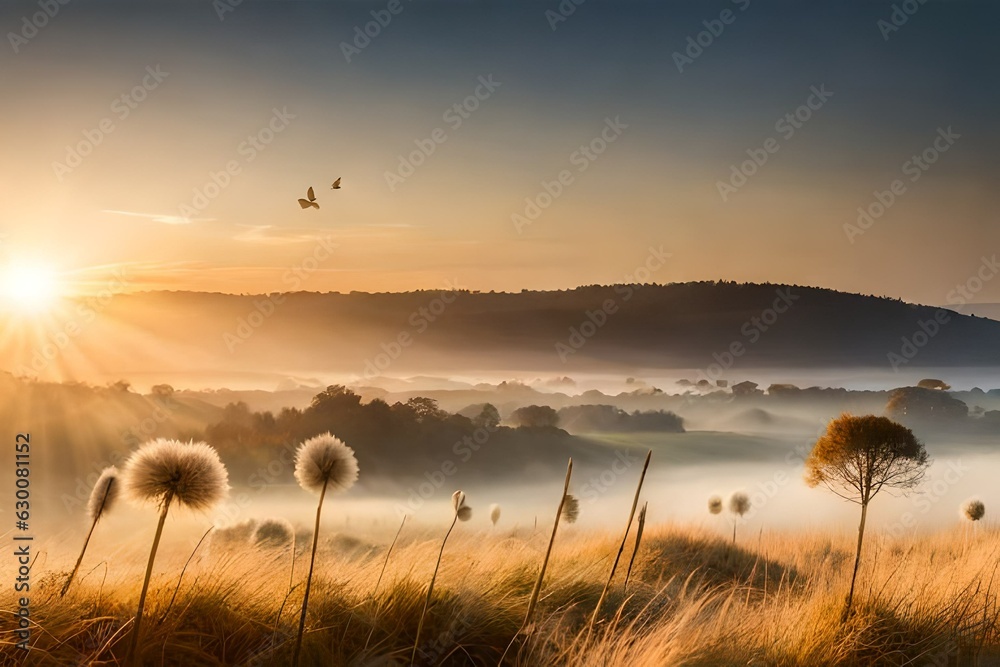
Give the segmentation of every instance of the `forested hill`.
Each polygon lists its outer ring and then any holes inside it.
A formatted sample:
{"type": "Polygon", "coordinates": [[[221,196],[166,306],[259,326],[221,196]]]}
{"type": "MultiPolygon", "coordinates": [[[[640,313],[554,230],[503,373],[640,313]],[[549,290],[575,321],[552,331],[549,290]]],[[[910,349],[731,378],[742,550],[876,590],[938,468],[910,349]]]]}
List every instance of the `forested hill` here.
{"type": "MultiPolygon", "coordinates": [[[[795,286],[703,282],[665,285],[587,286],[567,291],[525,291],[518,293],[440,292],[378,293],[303,293],[263,296],[178,292],[155,292],[115,296],[73,339],[74,347],[91,362],[129,377],[168,366],[179,371],[225,370],[263,373],[332,372],[362,375],[474,370],[555,369],[574,371],[639,368],[705,368],[737,352],[739,368],[891,367],[1000,366],[1000,322],[890,299],[795,286]]],[[[4,349],[5,369],[16,372],[27,351],[4,349]]]]}

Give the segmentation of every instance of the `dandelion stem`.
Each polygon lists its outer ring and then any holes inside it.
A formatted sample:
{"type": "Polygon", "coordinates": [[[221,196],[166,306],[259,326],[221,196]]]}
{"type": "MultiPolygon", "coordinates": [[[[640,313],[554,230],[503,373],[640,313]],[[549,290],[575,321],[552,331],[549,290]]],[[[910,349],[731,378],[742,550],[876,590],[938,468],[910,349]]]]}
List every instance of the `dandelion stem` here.
{"type": "Polygon", "coordinates": [[[108,481],[105,489],[100,506],[96,512],[91,526],[85,539],[82,549],[74,567],[63,587],[60,593],[60,597],[64,596],[68,590],[79,569],[93,533],[102,514],[113,484],[115,480],[113,478],[108,481]]]}
{"type": "Polygon", "coordinates": [[[627,587],[632,569],[640,546],[643,533],[648,503],[647,501],[640,511],[638,520],[637,531],[637,535],[634,547],[627,570],[626,576],[623,585],[623,593],[627,593],[627,587]]]}
{"type": "Polygon", "coordinates": [[[293,666],[297,667],[299,663],[300,654],[308,603],[309,594],[310,592],[318,541],[318,536],[320,525],[321,512],[325,495],[329,480],[329,476],[323,483],[316,515],[315,526],[312,541],[312,547],[309,571],[308,573],[296,643],[293,659],[293,666]]]}
{"type": "Polygon", "coordinates": [[[591,628],[596,621],[603,603],[614,577],[619,562],[625,546],[635,513],[644,480],[651,458],[652,450],[649,450],[645,459],[644,465],[640,475],[636,491],[626,527],[621,543],[620,547],[614,561],[609,577],[596,606],[590,621],[591,628]]]}
{"type": "Polygon", "coordinates": [[[215,528],[211,525],[206,531],[196,545],[186,562],[181,572],[176,586],[169,603],[158,621],[158,625],[164,622],[175,601],[186,570],[194,556],[207,536],[215,528]]]}
{"type": "Polygon", "coordinates": [[[129,658],[127,662],[137,663],[136,651],[139,639],[144,606],[151,576],[151,572],[167,515],[173,496],[173,492],[168,492],[165,496],[154,539],[148,560],[132,632],[132,636],[128,653],[129,658]]]}
{"type": "Polygon", "coordinates": [[[502,665],[508,653],[521,632],[528,629],[535,609],[553,546],[560,520],[567,497],[572,471],[572,458],[570,458],[568,464],[563,490],[557,510],[552,532],[539,574],[532,591],[524,621],[521,627],[507,646],[499,661],[498,665],[502,665]]]}
{"type": "Polygon", "coordinates": [[[288,590],[291,591],[293,587],[294,575],[294,570],[296,555],[296,536],[293,528],[292,536],[291,551],[291,561],[289,577],[289,585],[288,590]]]}
{"type": "Polygon", "coordinates": [[[439,569],[446,543],[450,535],[458,520],[460,507],[456,507],[455,514],[453,521],[442,542],[434,571],[425,600],[424,606],[419,620],[415,639],[411,657],[411,665],[415,664],[420,638],[431,599],[436,579],[439,569]]]}
{"type": "Polygon", "coordinates": [[[78,571],[90,540],[100,516],[95,516],[91,526],[86,537],[81,551],[74,567],[63,587],[60,593],[60,597],[64,596],[68,590],[74,578],[78,571]]]}
{"type": "MultiPolygon", "coordinates": [[[[391,554],[405,523],[406,515],[404,514],[398,530],[394,538],[387,551],[385,559],[379,576],[371,596],[374,598],[384,574],[391,554]]],[[[377,605],[375,613],[372,621],[370,630],[363,650],[367,650],[375,628],[379,614],[381,610],[381,605],[377,605]]]]}
{"type": "Polygon", "coordinates": [[[539,596],[547,566],[553,547],[555,537],[567,495],[572,471],[572,459],[570,458],[567,469],[563,492],[561,497],[549,542],[543,562],[530,599],[524,622],[523,627],[528,628],[539,596]]]}

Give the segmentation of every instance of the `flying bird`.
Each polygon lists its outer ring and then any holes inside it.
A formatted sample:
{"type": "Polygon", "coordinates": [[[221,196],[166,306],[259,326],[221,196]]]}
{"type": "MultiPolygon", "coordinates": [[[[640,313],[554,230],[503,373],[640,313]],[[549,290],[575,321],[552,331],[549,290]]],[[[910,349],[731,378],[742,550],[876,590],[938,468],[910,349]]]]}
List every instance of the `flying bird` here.
{"type": "Polygon", "coordinates": [[[331,184],[331,189],[341,189],[341,177],[339,177],[331,184]]]}
{"type": "Polygon", "coordinates": [[[301,208],[303,209],[311,207],[318,209],[320,208],[319,204],[316,201],[313,188],[309,186],[307,194],[308,199],[298,199],[298,202],[301,208]]]}

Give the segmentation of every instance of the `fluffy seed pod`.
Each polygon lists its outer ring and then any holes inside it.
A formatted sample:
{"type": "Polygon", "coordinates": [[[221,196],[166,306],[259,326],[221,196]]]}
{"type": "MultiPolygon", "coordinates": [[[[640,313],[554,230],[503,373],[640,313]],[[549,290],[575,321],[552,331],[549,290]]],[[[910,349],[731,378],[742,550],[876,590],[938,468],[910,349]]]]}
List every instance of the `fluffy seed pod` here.
{"type": "Polygon", "coordinates": [[[579,515],[579,502],[577,498],[571,494],[566,494],[562,510],[562,519],[570,524],[575,523],[579,515]]]}
{"type": "Polygon", "coordinates": [[[120,495],[121,483],[118,469],[112,465],[103,470],[94,486],[88,502],[88,516],[93,520],[100,518],[105,512],[109,511],[120,495]]]}
{"type": "Polygon", "coordinates": [[[745,492],[736,492],[731,497],[729,501],[729,508],[732,513],[742,517],[749,510],[751,505],[749,497],[745,492]]]}
{"type": "Polygon", "coordinates": [[[163,504],[167,499],[196,510],[207,510],[224,498],[229,491],[228,474],[216,451],[204,442],[183,442],[161,438],[147,443],[134,453],[126,462],[122,473],[123,485],[126,495],[135,502],[163,504]]]}
{"type": "Polygon", "coordinates": [[[354,451],[342,441],[328,432],[305,441],[297,449],[294,476],[303,489],[315,493],[321,493],[325,483],[328,492],[346,491],[357,481],[359,469],[354,451]]]}
{"type": "Polygon", "coordinates": [[[720,514],[723,509],[723,501],[721,497],[717,496],[711,496],[708,501],[708,509],[711,514],[716,515],[720,514]]]}
{"type": "Polygon", "coordinates": [[[501,515],[501,509],[499,504],[494,503],[490,507],[490,518],[493,526],[495,526],[499,520],[501,515]]]}
{"type": "Polygon", "coordinates": [[[970,521],[975,522],[981,520],[985,514],[985,505],[981,500],[975,499],[970,499],[963,504],[962,509],[962,515],[970,521]]]}

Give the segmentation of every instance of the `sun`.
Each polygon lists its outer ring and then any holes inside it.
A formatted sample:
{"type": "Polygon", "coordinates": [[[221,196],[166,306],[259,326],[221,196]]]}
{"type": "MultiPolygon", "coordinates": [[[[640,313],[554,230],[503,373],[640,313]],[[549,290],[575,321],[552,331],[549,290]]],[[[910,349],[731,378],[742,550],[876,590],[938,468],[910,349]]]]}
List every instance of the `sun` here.
{"type": "Polygon", "coordinates": [[[50,309],[60,295],[60,285],[59,274],[49,266],[38,263],[21,262],[10,264],[3,273],[0,285],[0,296],[7,307],[23,312],[41,312],[50,309]]]}

